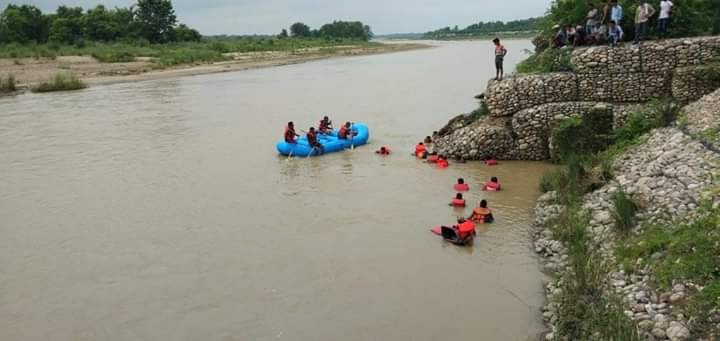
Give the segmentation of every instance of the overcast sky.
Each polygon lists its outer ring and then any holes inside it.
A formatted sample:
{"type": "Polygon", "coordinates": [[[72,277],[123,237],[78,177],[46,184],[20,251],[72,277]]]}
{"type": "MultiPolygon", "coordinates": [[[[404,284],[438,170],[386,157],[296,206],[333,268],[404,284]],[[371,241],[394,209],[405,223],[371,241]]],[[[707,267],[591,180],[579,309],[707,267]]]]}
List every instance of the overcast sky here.
{"type": "MultiPolygon", "coordinates": [[[[477,21],[486,21],[522,19],[542,15],[552,0],[203,0],[173,0],[178,19],[206,35],[221,34],[274,34],[296,21],[302,21],[314,28],[334,20],[360,20],[371,26],[376,34],[419,32],[423,32],[447,26],[457,25],[464,27],[477,21]]],[[[8,2],[19,4],[31,4],[39,7],[44,11],[54,11],[60,5],[87,7],[102,4],[108,7],[132,5],[136,0],[0,0],[0,8],[5,8],[8,2]]]]}

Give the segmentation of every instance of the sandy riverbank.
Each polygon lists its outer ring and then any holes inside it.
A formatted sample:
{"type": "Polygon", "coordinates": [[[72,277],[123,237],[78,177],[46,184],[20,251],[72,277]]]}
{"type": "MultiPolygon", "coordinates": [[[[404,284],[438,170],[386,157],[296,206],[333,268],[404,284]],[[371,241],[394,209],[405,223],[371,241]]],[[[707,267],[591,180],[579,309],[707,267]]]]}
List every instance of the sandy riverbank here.
{"type": "Polygon", "coordinates": [[[54,74],[65,72],[74,74],[90,85],[107,84],[169,78],[194,75],[236,71],[295,64],[324,59],[342,57],[381,54],[407,51],[432,47],[428,45],[411,43],[393,43],[371,46],[337,46],[329,48],[315,48],[291,51],[252,52],[248,53],[228,53],[229,60],[215,63],[183,65],[166,68],[159,68],[148,58],[137,58],[135,62],[121,63],[101,63],[89,56],[64,56],[53,59],[36,59],[32,58],[10,59],[0,59],[0,75],[13,75],[17,82],[18,88],[23,91],[41,82],[46,81],[54,74]]]}

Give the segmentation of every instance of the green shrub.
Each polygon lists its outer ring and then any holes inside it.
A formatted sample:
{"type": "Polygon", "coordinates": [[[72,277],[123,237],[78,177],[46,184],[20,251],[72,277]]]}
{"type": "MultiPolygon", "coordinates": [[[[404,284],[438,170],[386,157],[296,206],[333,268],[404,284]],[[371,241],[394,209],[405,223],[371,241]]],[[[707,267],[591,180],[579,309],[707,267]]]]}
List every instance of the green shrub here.
{"type": "Polygon", "coordinates": [[[532,54],[526,59],[518,64],[516,68],[517,73],[522,74],[535,74],[555,72],[569,72],[574,71],[575,68],[571,61],[572,49],[546,49],[544,51],[532,54]]]}
{"type": "Polygon", "coordinates": [[[16,91],[17,90],[16,85],[16,81],[13,75],[8,75],[5,77],[0,77],[0,93],[11,93],[16,91]]]}
{"type": "Polygon", "coordinates": [[[133,62],[135,59],[135,55],[128,51],[108,50],[101,51],[92,52],[91,56],[100,62],[107,63],[133,62]]]}
{"type": "Polygon", "coordinates": [[[635,215],[637,211],[637,206],[632,200],[624,191],[620,190],[614,194],[612,198],[613,202],[613,208],[612,212],[615,219],[615,226],[618,231],[626,234],[631,231],[635,224],[635,215]]]}
{"type": "Polygon", "coordinates": [[[613,126],[613,119],[612,112],[608,109],[597,108],[592,110],[581,118],[574,117],[568,118],[560,122],[559,126],[552,132],[552,136],[555,147],[555,153],[552,154],[555,161],[563,161],[569,158],[585,158],[593,154],[606,149],[610,143],[610,137],[613,126]]]}
{"type": "Polygon", "coordinates": [[[60,73],[56,74],[47,82],[42,83],[31,90],[34,92],[42,93],[46,92],[63,91],[76,90],[83,89],[87,87],[85,83],[83,82],[73,74],[60,73]]]}

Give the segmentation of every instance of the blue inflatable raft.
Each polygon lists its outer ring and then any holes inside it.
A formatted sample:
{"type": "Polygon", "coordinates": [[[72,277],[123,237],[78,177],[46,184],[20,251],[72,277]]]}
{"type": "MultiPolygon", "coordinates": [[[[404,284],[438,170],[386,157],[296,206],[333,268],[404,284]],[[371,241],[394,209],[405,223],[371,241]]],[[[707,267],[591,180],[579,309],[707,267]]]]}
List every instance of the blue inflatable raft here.
{"type": "MultiPolygon", "coordinates": [[[[338,131],[334,130],[328,134],[318,134],[318,141],[324,148],[324,154],[331,153],[349,149],[354,145],[355,147],[365,145],[369,139],[369,130],[366,124],[360,123],[355,123],[350,129],[357,134],[351,139],[338,139],[337,135],[338,131]]],[[[319,150],[310,148],[306,136],[304,135],[299,138],[295,144],[288,143],[283,140],[279,141],[276,147],[278,152],[282,155],[289,156],[289,155],[301,157],[317,156],[321,155],[319,150]]]]}

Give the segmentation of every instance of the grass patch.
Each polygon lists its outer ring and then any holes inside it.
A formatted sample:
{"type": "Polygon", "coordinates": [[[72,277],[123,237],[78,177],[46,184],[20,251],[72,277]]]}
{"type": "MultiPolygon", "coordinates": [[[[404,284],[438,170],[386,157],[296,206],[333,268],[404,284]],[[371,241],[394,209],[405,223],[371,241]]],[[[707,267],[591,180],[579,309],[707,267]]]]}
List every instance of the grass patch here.
{"type": "Polygon", "coordinates": [[[715,324],[711,320],[714,310],[720,307],[720,207],[713,208],[708,203],[700,211],[700,217],[691,223],[646,226],[640,234],[626,240],[616,251],[617,259],[628,269],[633,269],[640,259],[639,267],[649,266],[655,275],[658,287],[667,290],[672,286],[674,281],[691,281],[705,288],[691,295],[683,309],[688,315],[701,317],[689,325],[694,335],[699,336],[705,335],[715,328],[715,324]]]}
{"type": "Polygon", "coordinates": [[[517,65],[516,70],[517,74],[537,74],[555,72],[571,72],[575,70],[575,66],[571,62],[572,49],[558,49],[550,48],[531,55],[517,65]]]}
{"type": "Polygon", "coordinates": [[[87,85],[74,75],[65,73],[56,74],[47,82],[42,83],[32,89],[33,92],[40,93],[60,91],[66,91],[83,89],[87,87],[87,85]]]}
{"type": "Polygon", "coordinates": [[[16,91],[17,90],[16,85],[16,81],[14,77],[14,75],[8,75],[4,77],[0,77],[0,93],[11,93],[16,91]]]}
{"type": "Polygon", "coordinates": [[[608,267],[593,250],[590,246],[591,241],[587,231],[590,219],[589,214],[581,209],[579,202],[567,206],[553,223],[552,228],[555,239],[562,241],[567,248],[572,275],[566,276],[561,286],[562,291],[558,298],[558,333],[567,339],[574,340],[600,339],[609,340],[639,340],[635,327],[625,316],[620,302],[609,299],[603,295],[603,286],[608,267]]]}
{"type": "Polygon", "coordinates": [[[613,208],[612,212],[615,219],[615,227],[617,231],[627,235],[636,224],[635,215],[637,211],[637,206],[624,191],[620,190],[614,194],[612,198],[613,204],[613,208]]]}

